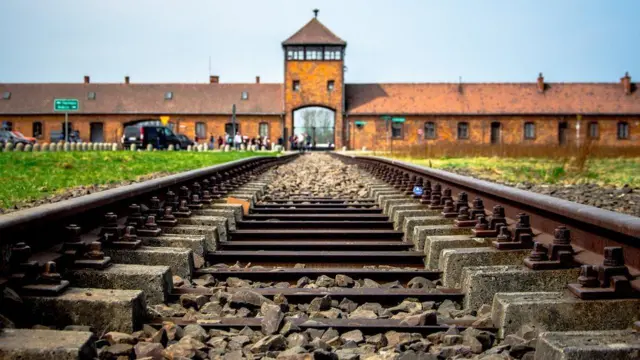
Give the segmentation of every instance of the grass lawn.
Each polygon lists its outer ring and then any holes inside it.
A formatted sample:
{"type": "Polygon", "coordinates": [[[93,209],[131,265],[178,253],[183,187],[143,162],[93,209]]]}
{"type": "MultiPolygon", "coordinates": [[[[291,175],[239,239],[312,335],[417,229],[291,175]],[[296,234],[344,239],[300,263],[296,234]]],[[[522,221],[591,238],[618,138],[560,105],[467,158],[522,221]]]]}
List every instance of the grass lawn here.
{"type": "Polygon", "coordinates": [[[573,168],[571,162],[565,163],[561,160],[552,159],[528,158],[470,157],[472,158],[413,159],[409,158],[397,158],[401,160],[440,169],[447,170],[465,169],[475,175],[486,179],[506,181],[513,183],[520,182],[528,182],[534,184],[569,184],[592,183],[600,185],[613,185],[618,187],[628,184],[632,187],[640,188],[640,158],[614,158],[588,159],[582,172],[573,168]]]}
{"type": "Polygon", "coordinates": [[[2,182],[0,189],[0,208],[9,208],[18,203],[39,199],[77,186],[111,184],[123,181],[134,181],[145,175],[161,173],[174,173],[213,165],[252,156],[272,156],[276,153],[232,152],[130,152],[126,151],[110,152],[33,152],[29,153],[17,152],[0,153],[0,178],[2,182]]]}

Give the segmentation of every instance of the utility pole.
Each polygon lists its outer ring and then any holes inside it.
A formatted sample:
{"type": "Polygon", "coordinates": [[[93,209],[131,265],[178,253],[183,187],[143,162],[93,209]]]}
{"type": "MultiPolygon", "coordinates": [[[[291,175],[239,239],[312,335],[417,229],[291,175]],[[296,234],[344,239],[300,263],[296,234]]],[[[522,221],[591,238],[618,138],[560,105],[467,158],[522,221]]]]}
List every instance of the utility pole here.
{"type": "Polygon", "coordinates": [[[233,141],[232,143],[235,149],[236,144],[235,142],[236,128],[236,104],[233,104],[232,107],[232,137],[233,141]]]}

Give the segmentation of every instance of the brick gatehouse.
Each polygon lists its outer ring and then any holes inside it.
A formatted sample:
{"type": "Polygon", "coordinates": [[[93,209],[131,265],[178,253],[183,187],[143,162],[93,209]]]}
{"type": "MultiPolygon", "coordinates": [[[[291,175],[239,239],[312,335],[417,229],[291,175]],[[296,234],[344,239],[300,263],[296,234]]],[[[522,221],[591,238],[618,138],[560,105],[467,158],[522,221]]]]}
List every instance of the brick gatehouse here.
{"type": "Polygon", "coordinates": [[[265,84],[257,76],[255,83],[223,83],[218,76],[210,76],[208,84],[167,83],[161,84],[137,84],[126,77],[122,83],[92,83],[87,75],[82,83],[0,83],[0,119],[2,126],[49,143],[51,131],[63,131],[64,115],[53,111],[53,99],[58,98],[80,99],[80,110],[69,115],[70,128],[78,131],[83,141],[104,142],[119,142],[126,124],[168,116],[170,125],[175,131],[205,142],[210,135],[218,136],[231,131],[232,105],[236,105],[238,130],[245,136],[267,136],[273,144],[293,133],[311,133],[318,145],[383,150],[389,147],[447,142],[463,142],[475,144],[532,144],[563,145],[589,139],[598,144],[616,146],[640,145],[640,94],[627,73],[617,83],[547,83],[541,73],[536,80],[529,83],[386,83],[350,84],[344,83],[344,60],[347,43],[334,34],[315,17],[282,43],[285,73],[283,83],[265,84]]]}

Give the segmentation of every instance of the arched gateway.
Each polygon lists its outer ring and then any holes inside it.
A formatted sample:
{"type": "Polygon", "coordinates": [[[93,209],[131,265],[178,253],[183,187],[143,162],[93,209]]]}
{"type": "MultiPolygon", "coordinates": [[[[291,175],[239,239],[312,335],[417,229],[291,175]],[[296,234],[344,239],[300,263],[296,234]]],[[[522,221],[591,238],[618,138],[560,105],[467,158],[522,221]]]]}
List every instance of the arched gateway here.
{"type": "Polygon", "coordinates": [[[314,150],[330,150],[335,148],[335,111],[324,107],[312,106],[298,109],[293,112],[293,134],[297,135],[304,134],[311,136],[311,145],[314,150]]]}

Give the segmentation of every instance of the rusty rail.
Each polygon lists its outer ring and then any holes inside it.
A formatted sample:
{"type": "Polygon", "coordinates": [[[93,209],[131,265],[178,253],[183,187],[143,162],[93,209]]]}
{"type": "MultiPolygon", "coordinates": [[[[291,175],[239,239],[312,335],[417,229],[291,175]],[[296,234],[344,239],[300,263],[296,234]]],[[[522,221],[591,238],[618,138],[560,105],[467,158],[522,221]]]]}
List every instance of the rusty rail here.
{"type": "Polygon", "coordinates": [[[529,214],[536,241],[548,246],[553,240],[554,230],[558,227],[564,225],[572,232],[571,243],[576,250],[575,260],[584,264],[600,264],[604,259],[604,247],[619,246],[624,247],[624,260],[634,276],[640,274],[640,218],[613,212],[536,193],[435,169],[428,168],[401,161],[371,156],[358,156],[335,153],[333,154],[346,161],[361,164],[383,164],[406,173],[425,178],[432,182],[441,184],[442,188],[450,188],[455,193],[466,192],[471,200],[477,196],[483,200],[485,208],[490,209],[497,204],[504,207],[507,218],[515,219],[519,213],[529,214]]]}

